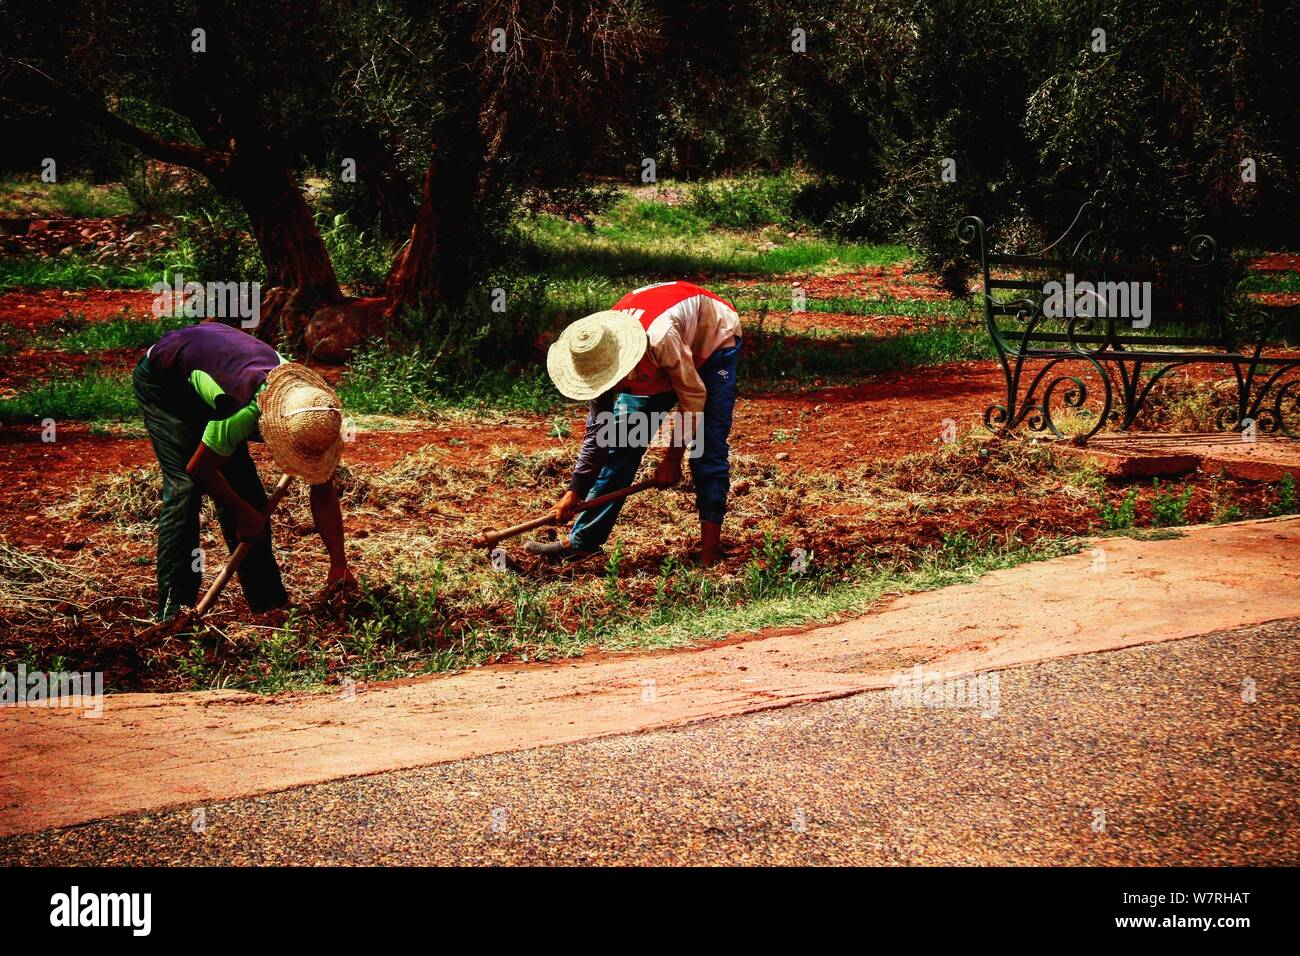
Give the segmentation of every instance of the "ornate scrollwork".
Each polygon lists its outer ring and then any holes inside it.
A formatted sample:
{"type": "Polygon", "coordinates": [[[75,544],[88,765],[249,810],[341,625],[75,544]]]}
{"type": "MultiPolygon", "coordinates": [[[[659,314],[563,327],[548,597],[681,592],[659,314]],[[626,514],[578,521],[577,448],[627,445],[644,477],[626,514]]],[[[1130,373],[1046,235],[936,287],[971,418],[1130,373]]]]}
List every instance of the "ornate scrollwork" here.
{"type": "Polygon", "coordinates": [[[1300,361],[1265,353],[1276,329],[1277,316],[1234,315],[1224,310],[1216,270],[1199,271],[1220,259],[1216,241],[1206,233],[1190,236],[1173,262],[1166,259],[1146,264],[1121,260],[1107,228],[1110,209],[1098,192],[1080,206],[1067,230],[1047,246],[1028,254],[989,250],[986,223],[972,215],[959,221],[957,235],[971,255],[978,253],[984,273],[985,318],[1006,382],[1006,395],[986,408],[983,423],[992,430],[1008,431],[1021,427],[1062,437],[1073,428],[1086,440],[1111,422],[1121,429],[1133,427],[1153,390],[1171,371],[1192,364],[1218,362],[1235,375],[1236,403],[1218,411],[1215,421],[1220,429],[1250,427],[1295,437],[1300,430],[1300,380],[1286,373],[1300,369],[1300,361]],[[1177,283],[1174,295],[1155,300],[1175,321],[1143,331],[1130,331],[1108,297],[1122,283],[1140,283],[1177,283]],[[1091,283],[1099,301],[1106,286],[1106,309],[1084,308],[1076,296],[1091,283]],[[1056,282],[1074,299],[1060,312],[1047,304],[1061,301],[1056,282]],[[998,290],[1021,289],[1010,299],[997,300],[998,290]],[[1010,277],[991,273],[990,266],[1013,273],[1010,277]],[[1074,272],[1085,280],[1071,283],[1074,272]]]}
{"type": "Polygon", "coordinates": [[[1187,243],[1185,252],[1187,261],[1191,264],[1201,266],[1207,266],[1213,263],[1217,256],[1217,242],[1210,236],[1206,234],[1198,234],[1190,238],[1187,243]]]}
{"type": "Polygon", "coordinates": [[[1278,389],[1273,403],[1272,410],[1276,427],[1282,431],[1287,437],[1293,439],[1300,438],[1300,431],[1296,430],[1300,423],[1294,419],[1288,420],[1285,408],[1286,404],[1290,402],[1290,411],[1300,416],[1300,379],[1293,379],[1278,389]]]}

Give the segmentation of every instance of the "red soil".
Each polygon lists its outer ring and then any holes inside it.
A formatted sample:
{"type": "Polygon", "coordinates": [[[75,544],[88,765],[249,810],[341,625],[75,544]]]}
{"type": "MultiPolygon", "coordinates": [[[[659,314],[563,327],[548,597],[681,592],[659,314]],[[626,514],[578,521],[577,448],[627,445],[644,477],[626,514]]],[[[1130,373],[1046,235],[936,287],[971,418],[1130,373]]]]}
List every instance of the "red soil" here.
{"type": "Polygon", "coordinates": [[[151,308],[155,297],[152,292],[90,289],[71,291],[46,290],[30,291],[12,291],[0,294],[0,324],[24,330],[34,330],[45,324],[62,319],[70,312],[92,322],[119,317],[125,307],[131,317],[147,320],[153,318],[151,308]]]}
{"type": "MultiPolygon", "coordinates": [[[[882,308],[881,314],[862,314],[846,313],[771,311],[766,316],[766,327],[771,333],[783,328],[789,332],[818,332],[862,334],[885,337],[921,331],[946,321],[938,316],[910,316],[892,315],[882,308]]],[[[754,331],[751,319],[750,332],[754,331]]]]}
{"type": "Polygon", "coordinates": [[[1300,255],[1291,253],[1275,253],[1267,256],[1255,259],[1250,262],[1250,269],[1257,271],[1300,271],[1300,255]]]}
{"type": "Polygon", "coordinates": [[[797,283],[809,298],[876,298],[885,297],[939,301],[952,299],[953,295],[941,286],[937,276],[931,273],[913,272],[910,260],[889,265],[865,267],[854,272],[822,276],[792,275],[737,280],[735,284],[742,287],[758,285],[784,285],[792,287],[797,283]]]}

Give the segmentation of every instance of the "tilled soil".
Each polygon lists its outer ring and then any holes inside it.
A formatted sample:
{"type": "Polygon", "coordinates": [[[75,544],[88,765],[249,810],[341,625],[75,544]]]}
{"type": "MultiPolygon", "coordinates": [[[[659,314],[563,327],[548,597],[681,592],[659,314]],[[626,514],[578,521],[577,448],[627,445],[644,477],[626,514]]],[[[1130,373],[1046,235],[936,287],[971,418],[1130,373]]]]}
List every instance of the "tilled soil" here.
{"type": "MultiPolygon", "coordinates": [[[[992,441],[945,449],[942,437],[953,425],[960,436],[977,429],[986,406],[1003,398],[1002,369],[990,360],[876,375],[859,383],[743,397],[736,410],[732,508],[720,581],[769,569],[771,540],[814,553],[830,574],[847,576],[854,562],[902,560],[965,534],[971,542],[1022,542],[1099,530],[1098,498],[1117,505],[1126,489],[1083,486],[1057,469],[1049,451],[1026,441],[992,441]]],[[[39,660],[64,659],[69,667],[106,669],[117,689],[190,687],[184,668],[185,641],[158,632],[155,647],[139,641],[153,600],[153,518],[159,484],[148,439],[106,436],[71,422],[47,443],[36,426],[0,426],[0,655],[39,660]]],[[[318,604],[310,588],[323,579],[325,562],[301,494],[277,523],[277,543],[294,603],[328,635],[345,631],[353,620],[399,599],[391,575],[395,564],[444,556],[463,579],[457,605],[430,612],[515,633],[519,597],[485,590],[481,608],[472,603],[472,564],[487,559],[466,553],[465,542],[485,527],[502,527],[541,512],[562,490],[583,429],[583,410],[571,405],[569,436],[555,437],[553,416],[519,415],[398,422],[392,427],[361,432],[346,453],[345,514],[352,560],[379,593],[378,604],[346,596],[318,604]]],[[[648,493],[629,504],[617,534],[627,546],[616,575],[625,602],[653,602],[663,562],[691,552],[696,540],[690,483],[675,491],[648,493]]],[[[74,293],[8,293],[0,296],[0,322],[26,332],[75,312],[92,321],[128,314],[149,317],[151,293],[89,291],[74,293]]],[[[605,560],[555,569],[523,556],[518,540],[509,547],[510,565],[522,579],[547,589],[545,612],[553,622],[577,628],[599,603],[605,560]]],[[[947,298],[934,279],[899,264],[848,275],[802,279],[810,296],[947,298]]],[[[0,389],[86,367],[127,368],[137,359],[132,349],[86,356],[22,347],[0,359],[0,389]]],[[[1274,492],[1266,487],[1196,474],[1185,520],[1210,521],[1232,508],[1243,518],[1266,515],[1274,492]]],[[[284,611],[251,616],[233,585],[213,618],[223,626],[236,622],[260,639],[285,622],[284,611]]],[[[895,334],[928,321],[896,316],[858,316],[864,333],[895,334]]],[[[1136,504],[1138,526],[1152,523],[1154,490],[1142,485],[1136,504]]],[[[785,318],[827,329],[840,317],[825,313],[797,313],[785,318]]],[[[210,662],[241,651],[230,634],[204,652],[210,662]]],[[[203,547],[222,559],[226,553],[208,513],[203,547]]],[[[1197,367],[1177,381],[1205,384],[1219,373],[1197,367]]],[[[253,453],[268,485],[276,469],[257,445],[253,453]]],[[[337,381],[340,367],[322,369],[337,381]]]]}

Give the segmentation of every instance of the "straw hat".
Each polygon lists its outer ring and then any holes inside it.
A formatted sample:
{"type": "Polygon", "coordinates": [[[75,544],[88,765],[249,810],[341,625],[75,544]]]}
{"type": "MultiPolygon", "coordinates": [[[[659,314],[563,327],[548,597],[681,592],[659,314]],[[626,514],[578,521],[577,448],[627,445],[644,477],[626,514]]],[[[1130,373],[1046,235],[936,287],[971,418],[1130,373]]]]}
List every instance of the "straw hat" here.
{"type": "Polygon", "coordinates": [[[343,440],[341,435],[342,409],[340,399],[320,375],[297,363],[285,363],[272,370],[267,377],[266,386],[257,397],[260,410],[260,432],[278,466],[285,472],[313,484],[322,484],[333,475],[341,456],[343,440]]]}
{"type": "Polygon", "coordinates": [[[588,400],[605,393],[629,374],[645,354],[648,344],[646,333],[640,322],[626,312],[607,310],[590,315],[571,323],[549,349],[547,357],[547,372],[558,390],[569,399],[588,400]]]}

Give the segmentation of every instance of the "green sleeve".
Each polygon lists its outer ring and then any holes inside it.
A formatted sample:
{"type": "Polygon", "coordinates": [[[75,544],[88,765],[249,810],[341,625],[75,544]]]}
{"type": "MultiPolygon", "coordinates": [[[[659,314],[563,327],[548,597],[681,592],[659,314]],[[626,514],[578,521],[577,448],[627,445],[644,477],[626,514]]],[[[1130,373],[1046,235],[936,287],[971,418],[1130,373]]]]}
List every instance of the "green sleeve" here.
{"type": "Polygon", "coordinates": [[[214,410],[217,406],[217,400],[225,394],[217,382],[207,373],[201,370],[194,370],[189,377],[189,381],[201,398],[214,410]]]}
{"type": "MultiPolygon", "coordinates": [[[[216,409],[218,398],[224,395],[224,391],[220,386],[209,374],[204,371],[195,369],[189,376],[189,381],[199,395],[210,408],[216,409]]],[[[277,352],[280,364],[285,364],[288,360],[277,352]]]]}
{"type": "Polygon", "coordinates": [[[226,419],[211,420],[205,427],[202,438],[203,444],[216,453],[224,457],[232,455],[239,445],[257,433],[260,417],[260,410],[255,399],[226,419]]]}
{"type": "MultiPolygon", "coordinates": [[[[216,453],[228,458],[244,442],[257,433],[260,417],[260,409],[255,398],[228,418],[210,421],[205,428],[202,438],[203,444],[216,453]]],[[[201,370],[194,370],[188,379],[204,402],[215,410],[219,398],[225,394],[217,382],[207,373],[201,370]]],[[[284,364],[287,360],[280,354],[280,363],[284,364]]]]}

